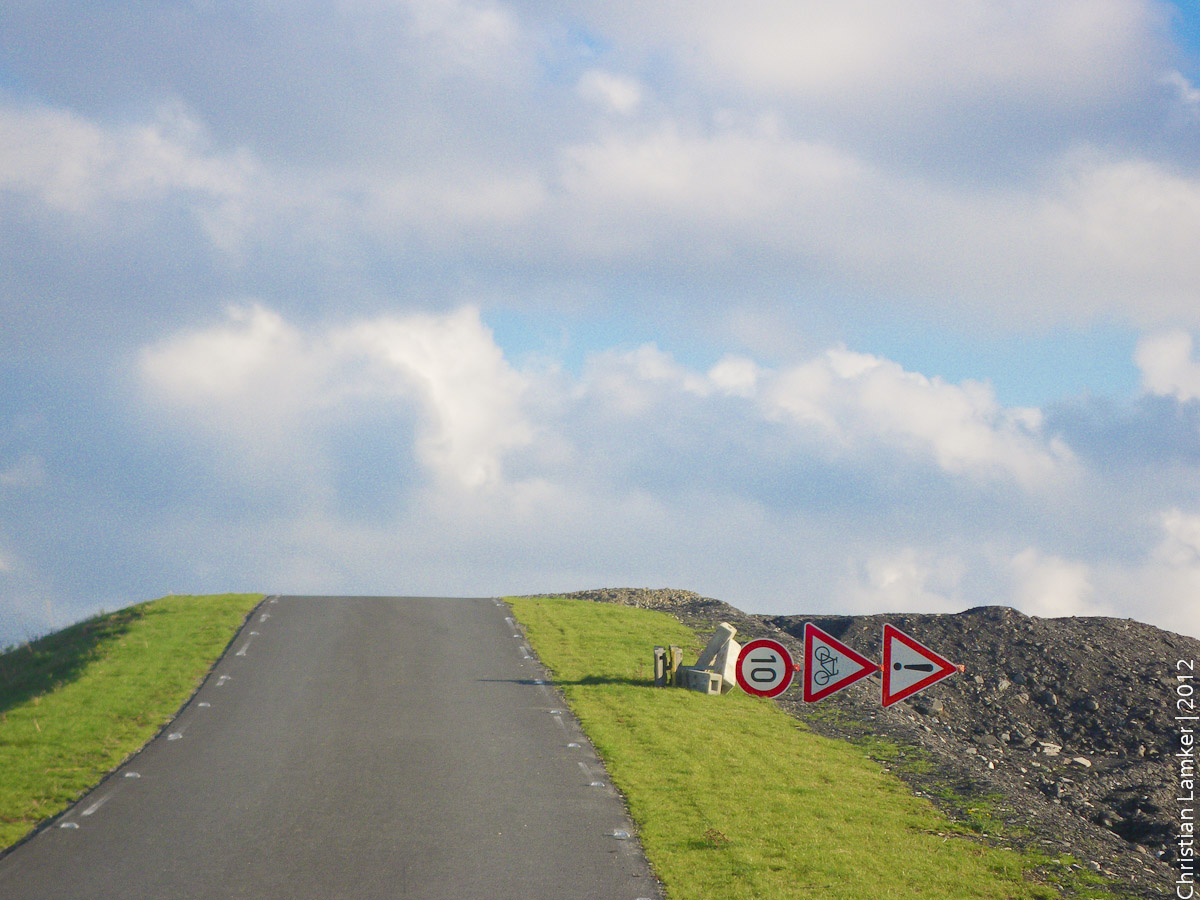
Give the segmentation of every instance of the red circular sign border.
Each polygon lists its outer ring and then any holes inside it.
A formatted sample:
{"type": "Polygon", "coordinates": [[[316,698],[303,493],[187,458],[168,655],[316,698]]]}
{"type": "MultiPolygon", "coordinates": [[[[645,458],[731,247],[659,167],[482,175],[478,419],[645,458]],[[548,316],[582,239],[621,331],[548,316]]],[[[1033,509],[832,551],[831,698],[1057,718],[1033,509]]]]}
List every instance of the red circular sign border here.
{"type": "Polygon", "coordinates": [[[781,694],[791,686],[795,669],[793,661],[787,649],[780,643],[771,639],[756,639],[744,645],[739,654],[735,670],[738,684],[745,692],[757,696],[773,698],[781,694]],[[761,648],[768,648],[778,653],[784,662],[787,672],[787,677],[777,686],[768,691],[764,691],[748,684],[742,673],[742,660],[750,651],[761,648]]]}

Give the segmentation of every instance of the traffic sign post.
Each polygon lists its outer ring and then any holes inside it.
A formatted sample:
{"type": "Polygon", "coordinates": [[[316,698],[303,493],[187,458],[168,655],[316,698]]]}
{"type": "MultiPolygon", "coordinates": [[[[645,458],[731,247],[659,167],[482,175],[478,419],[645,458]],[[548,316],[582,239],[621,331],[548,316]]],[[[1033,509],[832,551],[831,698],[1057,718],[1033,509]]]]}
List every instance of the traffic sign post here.
{"type": "Polygon", "coordinates": [[[788,651],[781,643],[768,639],[757,639],[744,645],[737,659],[736,670],[737,683],[746,692],[758,696],[775,697],[784,692],[790,685],[795,667],[788,651]]]}
{"type": "Polygon", "coordinates": [[[959,667],[890,624],[883,624],[883,651],[882,706],[887,707],[907,698],[958,671],[959,667]]]}
{"type": "Polygon", "coordinates": [[[817,702],[879,671],[879,665],[858,653],[810,622],[805,624],[804,695],[804,702],[817,702]]]}

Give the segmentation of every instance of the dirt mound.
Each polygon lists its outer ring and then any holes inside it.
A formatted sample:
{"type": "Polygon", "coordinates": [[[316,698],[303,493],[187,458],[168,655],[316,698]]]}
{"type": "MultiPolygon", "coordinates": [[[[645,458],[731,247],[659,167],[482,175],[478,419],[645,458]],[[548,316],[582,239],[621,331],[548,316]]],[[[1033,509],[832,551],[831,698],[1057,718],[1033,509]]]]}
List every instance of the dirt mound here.
{"type": "Polygon", "coordinates": [[[904,760],[889,760],[896,773],[951,812],[961,814],[963,805],[946,797],[991,797],[990,815],[1003,821],[1007,834],[1023,834],[1051,855],[1071,854],[1080,866],[1117,878],[1128,891],[1143,897],[1174,896],[1176,843],[1178,836],[1180,723],[1175,720],[1178,661],[1200,659],[1200,641],[1134,621],[1105,618],[1036,618],[1006,607],[982,607],[951,615],[896,614],[881,616],[756,616],[686,590],[607,589],[574,593],[579,598],[662,610],[703,631],[724,620],[738,628],[738,640],[767,636],[782,640],[801,662],[804,623],[809,621],[870,658],[881,661],[881,628],[886,621],[967,669],[964,675],[952,677],[886,710],[880,706],[878,679],[867,679],[820,703],[804,705],[796,688],[781,697],[780,705],[821,733],[858,740],[874,735],[914,750],[935,765],[906,765],[904,760]]]}

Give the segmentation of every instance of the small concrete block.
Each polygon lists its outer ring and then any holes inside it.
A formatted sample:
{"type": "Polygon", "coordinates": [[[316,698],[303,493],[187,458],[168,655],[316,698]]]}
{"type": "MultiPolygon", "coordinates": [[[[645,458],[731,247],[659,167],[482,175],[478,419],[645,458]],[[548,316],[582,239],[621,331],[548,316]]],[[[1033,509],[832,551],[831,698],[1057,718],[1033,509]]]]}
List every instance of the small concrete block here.
{"type": "Polygon", "coordinates": [[[673,686],[686,689],[690,689],[691,682],[690,677],[690,673],[694,667],[690,666],[680,666],[675,673],[673,682],[673,686]]]}
{"type": "Polygon", "coordinates": [[[711,672],[691,666],[687,671],[686,675],[687,681],[685,686],[692,690],[710,695],[719,695],[722,691],[722,676],[718,673],[711,672]]]}

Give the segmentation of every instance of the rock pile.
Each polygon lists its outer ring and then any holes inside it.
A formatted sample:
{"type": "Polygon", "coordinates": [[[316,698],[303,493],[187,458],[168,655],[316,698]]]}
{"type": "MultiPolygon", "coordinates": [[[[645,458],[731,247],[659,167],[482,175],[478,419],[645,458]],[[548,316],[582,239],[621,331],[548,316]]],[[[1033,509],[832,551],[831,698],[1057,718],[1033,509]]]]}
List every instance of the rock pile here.
{"type": "Polygon", "coordinates": [[[580,592],[574,597],[668,611],[702,632],[723,620],[737,627],[739,640],[771,636],[789,645],[797,662],[803,659],[803,626],[807,620],[872,659],[881,660],[881,629],[885,620],[965,668],[964,672],[886,710],[879,705],[879,681],[870,678],[819,704],[803,704],[795,688],[780,699],[779,704],[820,732],[850,739],[872,734],[920,751],[934,766],[896,767],[896,773],[933,798],[950,786],[956,791],[1001,798],[994,814],[1034,837],[1051,854],[1070,853],[1081,865],[1117,878],[1127,890],[1144,897],[1173,896],[1178,777],[1179,724],[1175,721],[1176,663],[1181,659],[1200,660],[1200,641],[1131,620],[1104,618],[1037,619],[1005,607],[983,607],[952,615],[901,614],[882,616],[755,616],[718,601],[680,590],[611,589],[580,592]]]}

